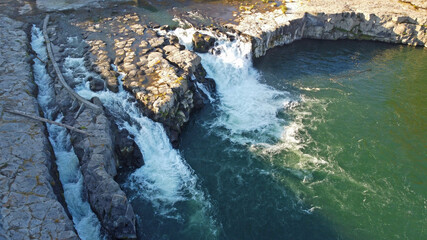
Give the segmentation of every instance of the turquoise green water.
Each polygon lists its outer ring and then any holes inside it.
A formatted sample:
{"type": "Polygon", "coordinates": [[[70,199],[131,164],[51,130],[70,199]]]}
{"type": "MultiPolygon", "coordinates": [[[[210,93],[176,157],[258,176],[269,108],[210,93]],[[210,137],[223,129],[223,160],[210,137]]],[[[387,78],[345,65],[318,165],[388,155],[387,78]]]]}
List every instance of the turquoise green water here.
{"type": "MultiPolygon", "coordinates": [[[[229,139],[222,128],[210,123],[222,113],[215,103],[195,115],[184,131],[180,149],[182,155],[198,176],[214,207],[216,220],[221,226],[220,239],[427,239],[427,53],[425,49],[369,42],[341,41],[336,42],[305,40],[280,48],[276,48],[255,62],[255,67],[261,74],[259,81],[289,95],[290,101],[277,110],[278,123],[283,129],[280,139],[273,138],[266,144],[243,144],[229,139]]],[[[250,133],[252,138],[263,139],[256,131],[250,133]]]]}

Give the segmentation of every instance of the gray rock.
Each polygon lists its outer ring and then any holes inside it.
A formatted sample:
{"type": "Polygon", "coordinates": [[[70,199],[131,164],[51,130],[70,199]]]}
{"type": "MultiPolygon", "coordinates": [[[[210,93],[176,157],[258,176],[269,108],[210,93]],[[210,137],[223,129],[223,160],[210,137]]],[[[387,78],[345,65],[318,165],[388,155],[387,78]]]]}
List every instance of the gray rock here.
{"type": "Polygon", "coordinates": [[[46,130],[42,123],[4,112],[4,108],[22,111],[32,115],[39,115],[38,105],[34,94],[36,89],[32,79],[31,67],[28,62],[27,55],[28,38],[22,28],[22,23],[0,15],[0,94],[1,98],[0,105],[0,155],[0,239],[79,239],[73,228],[73,224],[61,202],[63,198],[55,194],[55,190],[62,191],[48,139],[45,134],[46,130]]]}
{"type": "MultiPolygon", "coordinates": [[[[135,217],[132,207],[128,201],[125,193],[121,190],[119,185],[113,179],[117,173],[116,168],[118,163],[114,153],[114,148],[110,123],[104,113],[96,114],[90,109],[85,109],[76,120],[74,127],[84,127],[94,135],[89,137],[84,137],[76,133],[72,133],[73,145],[78,156],[81,162],[81,169],[84,179],[88,195],[89,201],[93,210],[100,220],[102,225],[111,237],[121,239],[131,239],[136,238],[135,217]]],[[[100,104],[99,100],[93,98],[93,102],[100,104]]]]}
{"type": "Polygon", "coordinates": [[[90,88],[93,91],[100,91],[104,90],[105,84],[105,82],[100,79],[96,78],[92,78],[89,80],[90,88]]]}
{"type": "MultiPolygon", "coordinates": [[[[290,43],[301,38],[326,39],[330,40],[345,39],[371,40],[396,43],[400,43],[417,46],[426,46],[427,38],[425,27],[427,20],[426,14],[412,7],[399,7],[407,4],[397,0],[384,1],[376,0],[360,0],[336,1],[318,0],[316,1],[306,1],[302,4],[294,2],[285,3],[289,10],[284,14],[279,10],[269,11],[262,13],[243,14],[236,24],[227,24],[226,26],[241,33],[241,37],[248,37],[247,41],[251,41],[253,56],[258,57],[265,55],[268,49],[290,43]]],[[[416,0],[409,0],[406,2],[421,2],[416,0]]]]}
{"type": "Polygon", "coordinates": [[[193,34],[192,41],[194,52],[207,53],[210,48],[214,46],[216,39],[208,35],[199,33],[200,32],[196,32],[193,34]]]}
{"type": "Polygon", "coordinates": [[[119,130],[115,124],[112,127],[113,134],[115,138],[114,145],[114,150],[117,156],[120,166],[130,169],[135,169],[141,167],[144,163],[143,157],[140,150],[138,146],[135,142],[131,137],[128,131],[124,129],[119,130]]]}

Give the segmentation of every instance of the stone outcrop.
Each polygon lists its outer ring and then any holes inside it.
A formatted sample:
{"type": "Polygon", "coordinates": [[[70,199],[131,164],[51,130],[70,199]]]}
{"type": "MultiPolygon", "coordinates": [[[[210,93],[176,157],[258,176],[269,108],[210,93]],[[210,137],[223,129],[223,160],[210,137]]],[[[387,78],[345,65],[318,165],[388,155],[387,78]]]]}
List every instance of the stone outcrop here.
{"type": "Polygon", "coordinates": [[[196,52],[203,53],[207,53],[210,48],[214,46],[216,39],[208,35],[199,33],[200,32],[195,32],[193,35],[192,39],[193,49],[196,52]]]}
{"type": "Polygon", "coordinates": [[[18,110],[34,115],[39,115],[38,103],[35,97],[37,92],[36,86],[32,79],[30,60],[27,52],[28,38],[23,30],[23,24],[0,15],[0,140],[0,199],[1,203],[0,212],[0,239],[79,239],[73,228],[73,224],[59,200],[64,201],[62,197],[55,196],[55,188],[60,195],[62,188],[59,182],[53,155],[46,134],[46,129],[42,123],[7,113],[4,109],[18,110]]]}
{"type": "Polygon", "coordinates": [[[384,42],[399,43],[417,46],[426,46],[427,42],[427,11],[420,8],[415,8],[410,5],[397,0],[385,1],[361,1],[351,0],[343,2],[339,1],[314,0],[310,1],[286,3],[287,9],[285,13],[278,9],[263,13],[253,13],[243,14],[237,24],[228,24],[227,27],[234,29],[251,38],[253,45],[253,54],[255,58],[265,55],[266,51],[274,47],[289,43],[302,38],[326,39],[330,40],[343,39],[376,40],[384,42]]]}
{"type": "MultiPolygon", "coordinates": [[[[135,216],[132,208],[125,194],[121,189],[118,183],[113,180],[117,173],[116,167],[118,164],[114,155],[114,146],[112,136],[110,123],[104,113],[97,114],[87,107],[75,121],[74,126],[86,129],[86,131],[92,134],[91,136],[83,136],[80,134],[72,133],[72,140],[75,151],[81,162],[81,170],[84,177],[85,186],[88,194],[88,200],[93,210],[100,220],[103,227],[108,233],[108,235],[116,239],[131,239],[136,238],[135,216]]],[[[96,105],[103,106],[98,98],[93,100],[96,105]]]]}
{"type": "Polygon", "coordinates": [[[112,133],[114,137],[114,151],[118,158],[120,168],[125,168],[128,170],[133,170],[138,168],[144,165],[144,160],[140,149],[133,139],[130,138],[129,132],[125,129],[119,129],[116,124],[112,124],[112,133]]]}
{"type": "MultiPolygon", "coordinates": [[[[119,163],[115,150],[114,136],[112,131],[113,127],[104,111],[97,111],[86,107],[78,114],[79,106],[65,89],[62,85],[55,84],[56,99],[59,109],[64,115],[65,123],[67,124],[87,131],[91,135],[84,135],[74,132],[70,132],[72,145],[76,154],[79,159],[84,182],[85,191],[87,194],[88,201],[93,211],[97,216],[101,223],[103,232],[110,238],[115,239],[132,239],[136,238],[135,216],[132,208],[125,194],[121,189],[118,183],[114,181],[119,163]]],[[[75,43],[66,43],[68,35],[54,36],[59,27],[57,21],[48,28],[52,41],[54,45],[53,50],[58,62],[62,64],[62,60],[71,53],[76,57],[82,57],[84,50],[82,41],[75,41],[75,43]],[[60,48],[67,48],[66,50],[60,48]]],[[[69,85],[75,86],[79,80],[82,74],[85,76],[82,69],[78,70],[79,66],[75,65],[76,69],[66,76],[69,85]]],[[[105,83],[94,75],[87,78],[91,85],[95,80],[99,86],[99,90],[103,89],[103,84],[99,84],[99,81],[105,83]]],[[[96,98],[91,101],[103,109],[102,104],[99,99],[96,98]]],[[[98,49],[106,59],[105,48],[98,49]]],[[[109,64],[102,70],[110,71],[109,64]]],[[[94,62],[103,66],[103,61],[94,62]]],[[[50,76],[56,75],[51,71],[50,76]]]]}
{"type": "MultiPolygon", "coordinates": [[[[93,41],[88,41],[91,46],[90,51],[92,54],[89,56],[92,60],[92,70],[99,74],[104,80],[106,85],[109,90],[114,92],[118,92],[118,84],[117,77],[118,75],[111,67],[112,60],[108,57],[108,53],[106,49],[106,44],[101,40],[95,40],[93,41]]],[[[91,82],[92,90],[102,90],[103,88],[100,82],[97,82],[97,79],[93,79],[91,82]]]]}
{"type": "MultiPolygon", "coordinates": [[[[92,69],[100,72],[105,71],[114,76],[111,72],[115,70],[111,65],[113,63],[122,75],[123,88],[134,95],[144,113],[153,120],[160,122],[164,125],[172,143],[176,146],[181,128],[189,119],[190,114],[194,106],[196,82],[203,84],[206,82],[203,74],[204,70],[202,66],[200,57],[179,44],[178,39],[174,36],[159,35],[157,31],[167,30],[168,26],[145,25],[137,14],[128,14],[111,18],[107,18],[94,25],[90,22],[77,25],[86,31],[86,40],[90,47],[90,54],[86,54],[87,65],[93,65],[92,69]],[[109,38],[106,36],[111,36],[110,40],[100,40],[109,38]],[[101,65],[104,70],[99,71],[101,65]],[[101,33],[105,37],[100,37],[101,33]]],[[[107,85],[110,85],[109,78],[104,75],[107,85]]],[[[214,43],[208,40],[209,45],[214,43]]],[[[203,97],[200,93],[197,97],[203,97]]],[[[204,101],[198,101],[199,104],[204,101]]]]}

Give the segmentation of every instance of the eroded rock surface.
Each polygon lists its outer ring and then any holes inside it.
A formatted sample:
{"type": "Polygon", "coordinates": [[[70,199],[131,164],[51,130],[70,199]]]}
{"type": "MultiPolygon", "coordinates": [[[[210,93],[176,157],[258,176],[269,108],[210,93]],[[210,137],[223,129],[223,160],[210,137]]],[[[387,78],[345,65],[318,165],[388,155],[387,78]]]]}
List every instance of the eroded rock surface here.
{"type": "Polygon", "coordinates": [[[36,86],[32,80],[31,67],[27,51],[28,39],[23,29],[23,25],[6,17],[0,16],[0,140],[0,199],[1,203],[0,214],[0,239],[79,239],[73,228],[73,224],[69,218],[54,192],[53,186],[59,187],[58,177],[50,147],[46,134],[46,129],[42,123],[4,112],[7,109],[22,111],[32,115],[40,115],[36,98],[36,86]]]}
{"type": "MultiPolygon", "coordinates": [[[[79,113],[80,106],[70,95],[61,84],[55,84],[56,102],[60,110],[64,115],[65,123],[80,129],[84,129],[91,135],[85,135],[74,132],[70,132],[72,145],[81,165],[81,170],[84,180],[84,185],[89,204],[101,223],[103,232],[110,238],[115,239],[132,239],[136,238],[135,216],[132,208],[125,194],[121,189],[119,185],[114,179],[117,174],[117,169],[119,162],[115,153],[114,137],[111,124],[104,111],[97,111],[85,106],[79,113]]],[[[54,35],[61,27],[59,23],[53,19],[48,28],[49,34],[54,45],[53,50],[59,64],[62,65],[66,80],[70,86],[74,86],[80,83],[84,79],[92,83],[100,81],[104,83],[97,74],[92,74],[85,71],[82,60],[85,49],[81,39],[71,36],[73,43],[69,43],[70,36],[65,34],[57,37],[54,35]],[[63,60],[71,54],[74,59],[74,64],[68,65],[63,60]]],[[[104,58],[93,63],[95,67],[104,66],[103,71],[111,71],[109,65],[102,65],[108,58],[105,48],[101,42],[97,42],[98,51],[104,58]]],[[[91,101],[102,108],[102,103],[96,98],[91,101]]],[[[102,91],[103,85],[97,83],[102,91]]],[[[49,74],[55,76],[54,71],[49,74]]],[[[100,76],[105,77],[102,73],[100,76]]]]}
{"type": "Polygon", "coordinates": [[[192,39],[193,47],[194,51],[202,53],[207,53],[210,48],[213,47],[216,40],[212,37],[208,35],[199,33],[200,32],[195,32],[192,39]]]}
{"type": "MultiPolygon", "coordinates": [[[[122,80],[124,89],[132,93],[140,104],[144,113],[154,120],[163,123],[173,143],[176,145],[178,136],[184,123],[188,121],[191,112],[194,107],[194,94],[197,81],[203,84],[206,82],[203,74],[204,70],[199,56],[178,43],[178,39],[174,36],[162,36],[157,32],[167,30],[167,26],[158,26],[147,24],[136,14],[127,14],[123,16],[109,17],[101,20],[97,23],[88,22],[75,24],[86,31],[86,40],[90,47],[90,54],[85,55],[88,63],[93,69],[101,74],[110,90],[116,91],[117,82],[117,73],[120,72],[123,76],[122,80]]],[[[211,40],[207,43],[213,44],[211,40]]]]}
{"type": "MultiPolygon", "coordinates": [[[[86,190],[87,190],[90,204],[93,210],[100,220],[102,225],[111,237],[117,239],[131,239],[136,238],[135,216],[132,208],[125,194],[121,189],[118,183],[113,180],[117,173],[116,167],[118,164],[114,155],[114,147],[110,123],[104,113],[95,113],[93,110],[86,108],[74,122],[74,126],[86,129],[92,136],[84,136],[80,134],[72,133],[72,141],[77,155],[81,162],[81,170],[84,177],[86,190]]],[[[99,99],[93,101],[100,106],[102,105],[99,99]]]]}
{"type": "Polygon", "coordinates": [[[253,44],[253,53],[255,57],[263,56],[268,49],[292,42],[302,38],[327,39],[332,40],[343,39],[376,40],[386,42],[407,44],[417,46],[426,46],[427,42],[426,28],[427,24],[427,11],[422,8],[415,8],[410,4],[397,0],[384,1],[376,0],[355,1],[357,0],[341,1],[315,0],[307,1],[300,1],[287,2],[285,14],[279,9],[263,13],[255,12],[248,12],[241,16],[238,24],[228,24],[227,26],[251,37],[253,44]]]}

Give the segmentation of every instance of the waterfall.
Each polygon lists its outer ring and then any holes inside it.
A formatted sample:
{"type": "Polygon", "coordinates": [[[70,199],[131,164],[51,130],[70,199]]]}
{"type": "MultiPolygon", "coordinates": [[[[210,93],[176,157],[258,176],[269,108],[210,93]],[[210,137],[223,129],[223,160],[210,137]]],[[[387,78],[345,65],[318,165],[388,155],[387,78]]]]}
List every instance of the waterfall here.
{"type": "MultiPolygon", "coordinates": [[[[283,130],[284,120],[277,116],[278,112],[291,102],[290,93],[276,90],[260,82],[261,75],[253,66],[251,52],[251,43],[237,37],[235,41],[230,41],[226,36],[215,34],[209,31],[198,31],[217,38],[216,46],[214,48],[213,53],[201,53],[197,54],[202,58],[202,65],[206,69],[208,77],[213,78],[216,83],[219,100],[215,107],[217,107],[219,113],[215,119],[210,123],[212,128],[215,128],[217,133],[230,140],[244,144],[248,143],[255,144],[267,142],[274,142],[280,139],[283,130]]],[[[178,29],[173,32],[180,39],[180,43],[191,49],[192,45],[191,40],[193,35],[196,30],[192,29],[178,29]]]]}
{"type": "MultiPolygon", "coordinates": [[[[70,137],[66,129],[55,125],[46,124],[49,135],[49,140],[53,148],[56,159],[56,163],[58,167],[59,177],[63,187],[65,200],[69,211],[71,213],[75,228],[80,238],[84,240],[101,239],[100,231],[101,227],[100,223],[96,216],[91,209],[89,203],[83,199],[82,195],[83,185],[83,177],[79,167],[79,160],[76,155],[70,141],[70,137]]],[[[44,63],[35,57],[33,66],[34,78],[39,89],[39,93],[37,98],[46,118],[61,122],[64,116],[60,113],[54,120],[56,110],[54,83],[48,74],[44,63]]],[[[33,25],[31,45],[39,58],[46,62],[47,56],[43,35],[40,29],[33,25]]]]}
{"type": "MultiPolygon", "coordinates": [[[[306,144],[300,140],[299,131],[304,128],[302,121],[304,114],[311,114],[305,112],[297,113],[293,119],[289,119],[289,113],[295,113],[294,109],[303,102],[311,101],[302,96],[296,96],[286,91],[277,90],[263,83],[261,73],[253,67],[251,43],[246,41],[238,36],[235,36],[235,40],[231,41],[223,34],[219,34],[206,30],[198,31],[216,38],[216,43],[211,53],[197,53],[202,59],[202,64],[207,72],[207,76],[214,79],[216,83],[218,100],[213,103],[216,110],[216,117],[207,124],[213,133],[217,134],[223,138],[242,145],[247,145],[250,151],[258,155],[270,156],[284,150],[295,154],[300,157],[300,162],[295,166],[290,167],[289,171],[304,182],[312,179],[312,174],[303,169],[307,164],[326,165],[326,161],[315,156],[304,153],[303,149],[306,144]],[[284,115],[288,116],[285,120],[284,115]]],[[[189,29],[177,29],[170,33],[176,35],[179,39],[181,44],[185,45],[187,49],[192,49],[192,37],[196,30],[191,28],[189,29]]]]}
{"type": "MultiPolygon", "coordinates": [[[[107,90],[98,92],[91,91],[86,78],[96,73],[89,72],[84,65],[84,58],[67,57],[64,62],[65,77],[71,77],[73,72],[78,71],[82,77],[74,76],[76,82],[83,82],[76,87],[76,91],[82,96],[88,99],[98,97],[114,118],[119,129],[126,129],[131,135],[141,151],[144,158],[144,165],[132,173],[124,187],[130,188],[133,193],[129,196],[129,200],[142,199],[151,204],[157,216],[182,221],[184,217],[180,211],[178,205],[186,205],[192,211],[188,214],[189,229],[193,226],[207,228],[206,239],[215,239],[218,232],[218,224],[214,221],[212,206],[206,194],[201,189],[197,175],[185,161],[177,150],[173,148],[162,125],[150,119],[142,114],[133,96],[123,89],[121,80],[123,74],[118,78],[120,83],[119,92],[115,93],[107,90]],[[191,222],[197,220],[197,224],[191,222]]],[[[145,216],[139,216],[143,222],[145,216]]]]}

